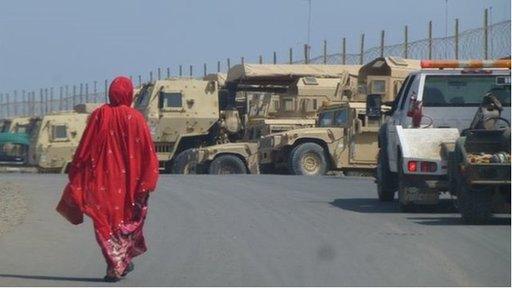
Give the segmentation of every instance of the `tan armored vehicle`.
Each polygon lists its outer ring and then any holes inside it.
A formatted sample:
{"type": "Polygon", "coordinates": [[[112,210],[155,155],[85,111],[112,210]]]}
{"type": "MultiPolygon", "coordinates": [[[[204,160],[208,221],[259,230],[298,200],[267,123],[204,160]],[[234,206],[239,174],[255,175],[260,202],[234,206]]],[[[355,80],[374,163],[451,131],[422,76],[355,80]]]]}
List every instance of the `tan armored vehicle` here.
{"type": "Polygon", "coordinates": [[[57,112],[46,115],[39,121],[37,133],[34,134],[29,154],[30,163],[38,168],[39,172],[48,173],[57,172],[66,173],[69,164],[72,160],[75,151],[79,143],[86,126],[88,118],[92,111],[103,104],[100,103],[87,103],[76,105],[73,111],[57,112]]]}
{"type": "Polygon", "coordinates": [[[322,175],[331,170],[341,170],[353,175],[363,175],[370,169],[375,168],[376,163],[377,139],[379,127],[383,120],[381,116],[374,117],[367,111],[365,103],[357,102],[345,102],[345,103],[328,106],[321,109],[319,113],[316,127],[299,129],[267,135],[260,140],[259,153],[259,160],[262,167],[269,166],[279,168],[285,168],[293,174],[298,175],[322,175]]]}
{"type": "MultiPolygon", "coordinates": [[[[314,126],[317,111],[320,107],[329,103],[341,103],[343,97],[350,97],[357,89],[357,72],[361,66],[323,65],[264,65],[247,64],[235,66],[229,70],[226,82],[229,95],[245,98],[247,107],[243,113],[243,136],[235,143],[226,143],[210,146],[206,145],[183,151],[176,159],[173,172],[182,174],[193,173],[228,174],[259,173],[258,148],[258,140],[263,136],[273,133],[295,129],[314,126]]],[[[243,110],[237,107],[238,112],[243,110]]]]}
{"type": "Polygon", "coordinates": [[[1,119],[0,122],[0,133],[7,132],[8,132],[10,124],[10,120],[6,119],[1,119]]]}
{"type": "Polygon", "coordinates": [[[382,58],[377,58],[361,67],[358,77],[359,90],[358,96],[352,100],[365,102],[364,95],[377,94],[382,96],[382,102],[392,102],[395,98],[405,78],[412,72],[421,69],[420,60],[412,59],[405,59],[397,57],[380,57],[382,58]]]}

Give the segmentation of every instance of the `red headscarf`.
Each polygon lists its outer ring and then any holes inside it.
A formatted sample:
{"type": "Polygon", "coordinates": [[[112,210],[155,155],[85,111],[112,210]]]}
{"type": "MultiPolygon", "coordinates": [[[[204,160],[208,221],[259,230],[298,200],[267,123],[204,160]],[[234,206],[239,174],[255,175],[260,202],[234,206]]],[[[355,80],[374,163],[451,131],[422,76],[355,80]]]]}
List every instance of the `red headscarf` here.
{"type": "Polygon", "coordinates": [[[142,114],[130,107],[133,97],[133,87],[130,79],[123,77],[117,77],[111,84],[109,90],[110,104],[106,104],[95,110],[91,115],[69,170],[69,183],[65,189],[57,209],[61,214],[74,224],[82,223],[84,213],[93,219],[96,230],[106,238],[121,224],[132,219],[134,201],[138,197],[143,197],[155,189],[158,176],[158,163],[150,133],[147,125],[142,114]]]}

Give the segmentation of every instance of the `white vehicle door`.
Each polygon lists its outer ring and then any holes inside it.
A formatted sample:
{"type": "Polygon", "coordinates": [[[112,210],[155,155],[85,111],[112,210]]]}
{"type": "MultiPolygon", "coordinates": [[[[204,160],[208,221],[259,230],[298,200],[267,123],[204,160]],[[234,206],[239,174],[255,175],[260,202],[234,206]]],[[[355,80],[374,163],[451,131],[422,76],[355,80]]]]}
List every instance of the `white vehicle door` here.
{"type": "Polygon", "coordinates": [[[406,114],[406,111],[404,112],[405,103],[408,97],[410,88],[416,77],[416,75],[410,75],[405,80],[397,96],[398,101],[395,102],[396,107],[393,107],[394,111],[391,117],[389,118],[387,128],[387,148],[389,167],[390,171],[396,172],[397,162],[397,133],[396,126],[402,124],[402,120],[406,114]]]}

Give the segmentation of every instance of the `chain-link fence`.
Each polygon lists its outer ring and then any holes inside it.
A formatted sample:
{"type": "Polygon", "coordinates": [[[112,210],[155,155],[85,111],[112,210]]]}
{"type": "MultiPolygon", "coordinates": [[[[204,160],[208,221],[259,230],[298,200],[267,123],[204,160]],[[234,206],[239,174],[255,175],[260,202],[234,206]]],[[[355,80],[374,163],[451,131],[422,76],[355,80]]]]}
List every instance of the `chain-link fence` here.
{"type": "MultiPolygon", "coordinates": [[[[479,28],[458,32],[458,21],[456,21],[454,36],[437,38],[432,38],[432,24],[429,22],[429,38],[408,42],[407,26],[404,30],[404,43],[392,45],[384,45],[384,31],[382,31],[380,45],[364,50],[364,35],[362,35],[360,45],[360,53],[343,53],[327,54],[327,43],[324,41],[324,54],[313,58],[309,57],[311,49],[305,44],[304,60],[292,61],[293,50],[289,50],[289,63],[340,64],[363,64],[381,56],[394,56],[417,59],[495,59],[510,56],[511,44],[511,21],[508,20],[479,28]]],[[[39,116],[58,111],[71,110],[74,105],[86,102],[105,102],[107,98],[107,88],[108,80],[101,82],[84,83],[77,85],[67,85],[56,88],[47,88],[36,90],[16,90],[11,93],[0,93],[0,119],[18,116],[39,116]]],[[[164,77],[161,68],[157,68],[155,78],[153,78],[153,72],[149,73],[149,82],[164,77]]],[[[179,65],[179,76],[184,75],[183,66],[179,65]]],[[[189,65],[189,76],[193,75],[193,65],[189,65]]],[[[138,75],[138,86],[142,82],[142,77],[138,75]]],[[[274,52],[273,63],[277,63],[276,53],[274,52]]],[[[170,77],[170,69],[166,68],[167,77],[170,77]]],[[[217,65],[217,71],[221,70],[219,61],[217,65]]],[[[230,62],[228,58],[226,67],[230,67],[230,62]]],[[[261,55],[258,62],[264,62],[261,55]]],[[[204,74],[206,74],[206,63],[204,65],[204,74]]],[[[344,47],[338,51],[345,51],[344,47]]]]}

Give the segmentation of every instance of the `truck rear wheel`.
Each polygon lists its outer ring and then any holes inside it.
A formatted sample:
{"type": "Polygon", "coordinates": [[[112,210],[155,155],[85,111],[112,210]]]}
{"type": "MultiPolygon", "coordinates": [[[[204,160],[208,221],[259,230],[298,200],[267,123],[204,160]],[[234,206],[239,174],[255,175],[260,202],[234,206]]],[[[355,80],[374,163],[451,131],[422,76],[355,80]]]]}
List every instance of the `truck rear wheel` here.
{"type": "Polygon", "coordinates": [[[211,163],[209,169],[209,174],[217,175],[222,174],[247,174],[247,169],[244,163],[241,159],[236,156],[232,155],[221,155],[214,159],[211,163]]]}
{"type": "Polygon", "coordinates": [[[200,166],[197,160],[196,154],[193,148],[182,151],[177,157],[176,157],[172,166],[171,172],[175,174],[200,174],[200,166]]]}
{"type": "Polygon", "coordinates": [[[389,169],[387,155],[386,151],[381,148],[378,153],[378,162],[376,170],[376,177],[378,197],[380,201],[393,201],[396,189],[396,185],[393,180],[394,175],[392,173],[389,169]]]}
{"type": "Polygon", "coordinates": [[[490,190],[492,188],[484,187],[478,189],[472,188],[463,179],[459,179],[458,184],[457,203],[458,209],[464,221],[469,224],[485,224],[490,218],[492,214],[492,194],[490,190]]]}
{"type": "MultiPolygon", "coordinates": [[[[405,175],[403,171],[402,165],[400,165],[397,170],[398,170],[398,193],[399,207],[402,212],[415,212],[416,208],[416,206],[411,202],[407,200],[407,194],[410,187],[412,186],[410,182],[409,176],[405,175]]],[[[401,164],[401,161],[398,162],[401,164]]]]}
{"type": "Polygon", "coordinates": [[[290,153],[289,162],[289,167],[292,174],[298,175],[315,176],[324,175],[327,171],[327,163],[324,150],[321,146],[315,143],[304,143],[299,145],[292,149],[290,153]]]}

